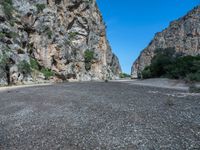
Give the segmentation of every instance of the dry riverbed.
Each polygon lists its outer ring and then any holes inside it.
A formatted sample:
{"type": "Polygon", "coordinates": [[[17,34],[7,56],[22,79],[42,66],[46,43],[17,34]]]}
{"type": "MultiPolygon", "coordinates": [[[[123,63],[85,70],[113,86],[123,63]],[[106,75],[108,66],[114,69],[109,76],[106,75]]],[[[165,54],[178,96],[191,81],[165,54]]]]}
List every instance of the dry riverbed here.
{"type": "Polygon", "coordinates": [[[11,88],[0,90],[0,149],[6,150],[13,149],[25,150],[40,149],[46,150],[55,149],[72,150],[87,149],[111,149],[115,150],[130,149],[130,150],[159,149],[167,150],[172,149],[200,149],[200,94],[192,94],[183,89],[175,89],[155,87],[132,83],[135,81],[124,81],[122,82],[109,82],[107,83],[101,82],[68,83],[51,85],[44,85],[31,87],[11,88]]]}

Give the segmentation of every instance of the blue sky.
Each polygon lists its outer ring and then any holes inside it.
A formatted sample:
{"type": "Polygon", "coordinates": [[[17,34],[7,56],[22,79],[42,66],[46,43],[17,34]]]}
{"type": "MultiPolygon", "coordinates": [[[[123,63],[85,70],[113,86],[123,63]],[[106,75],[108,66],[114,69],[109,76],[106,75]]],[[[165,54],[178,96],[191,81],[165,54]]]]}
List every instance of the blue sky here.
{"type": "Polygon", "coordinates": [[[123,70],[123,72],[130,73],[132,64],[139,54],[149,43],[157,32],[159,32],[166,28],[169,24],[172,21],[179,18],[184,15],[193,8],[199,4],[200,4],[200,0],[122,0],[97,0],[98,5],[103,15],[104,20],[107,26],[107,36],[114,53],[118,56],[123,70]]]}

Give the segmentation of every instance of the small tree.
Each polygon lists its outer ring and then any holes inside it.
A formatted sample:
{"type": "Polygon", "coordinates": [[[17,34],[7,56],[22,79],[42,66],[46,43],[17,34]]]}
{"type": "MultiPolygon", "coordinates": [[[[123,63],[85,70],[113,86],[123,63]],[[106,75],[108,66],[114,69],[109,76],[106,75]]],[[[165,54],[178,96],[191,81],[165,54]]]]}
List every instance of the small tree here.
{"type": "Polygon", "coordinates": [[[32,58],[30,58],[30,66],[32,69],[39,70],[40,66],[36,59],[32,58]]]}
{"type": "Polygon", "coordinates": [[[142,72],[140,77],[143,79],[151,78],[152,77],[151,68],[152,67],[149,66],[145,67],[145,68],[142,72]]]}
{"type": "Polygon", "coordinates": [[[46,68],[42,68],[41,71],[45,77],[45,79],[49,79],[51,77],[55,75],[54,72],[53,73],[50,69],[46,68]]]}
{"type": "Polygon", "coordinates": [[[167,48],[165,49],[158,49],[155,51],[155,55],[152,60],[151,63],[150,69],[151,71],[151,75],[154,77],[159,77],[167,73],[166,66],[167,65],[168,65],[172,64],[175,60],[175,49],[173,48],[167,48]]]}
{"type": "Polygon", "coordinates": [[[94,52],[89,50],[86,50],[84,54],[85,62],[85,68],[88,72],[91,68],[91,65],[92,61],[94,58],[94,52]]]}
{"type": "Polygon", "coordinates": [[[21,61],[18,65],[18,68],[20,72],[22,72],[25,76],[31,73],[31,68],[29,63],[25,60],[21,61]]]}

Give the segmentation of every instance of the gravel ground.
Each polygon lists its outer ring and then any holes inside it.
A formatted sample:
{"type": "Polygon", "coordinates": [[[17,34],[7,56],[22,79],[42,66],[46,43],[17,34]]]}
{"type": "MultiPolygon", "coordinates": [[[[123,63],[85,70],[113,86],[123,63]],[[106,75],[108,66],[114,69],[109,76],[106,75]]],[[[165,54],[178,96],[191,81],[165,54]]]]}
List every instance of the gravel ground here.
{"type": "Polygon", "coordinates": [[[49,150],[53,149],[64,150],[97,150],[101,149],[120,150],[156,150],[160,149],[165,150],[200,150],[200,95],[196,94],[190,94],[185,91],[160,88],[130,84],[126,82],[111,82],[107,83],[99,82],[91,82],[89,83],[71,83],[11,89],[0,91],[0,149],[10,150],[49,150]]]}
{"type": "MultiPolygon", "coordinates": [[[[189,90],[189,84],[185,83],[185,81],[180,80],[176,80],[164,78],[153,78],[153,79],[137,80],[139,79],[129,80],[131,79],[123,80],[119,80],[114,82],[129,82],[131,84],[138,85],[142,85],[146,86],[155,87],[166,88],[171,89],[186,90],[186,91],[189,90]]],[[[196,83],[196,85],[199,85],[199,83],[196,83]]]]}

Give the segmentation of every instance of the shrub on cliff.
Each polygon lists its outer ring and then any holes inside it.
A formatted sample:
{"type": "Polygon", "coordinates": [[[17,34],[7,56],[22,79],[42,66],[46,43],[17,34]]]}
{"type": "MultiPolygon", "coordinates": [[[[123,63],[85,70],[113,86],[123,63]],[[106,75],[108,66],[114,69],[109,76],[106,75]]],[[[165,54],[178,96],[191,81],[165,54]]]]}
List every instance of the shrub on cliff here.
{"type": "Polygon", "coordinates": [[[30,65],[32,69],[39,70],[39,64],[36,59],[30,58],[30,65]]]}
{"type": "Polygon", "coordinates": [[[45,77],[45,79],[49,79],[50,77],[54,76],[54,71],[53,73],[50,69],[46,68],[42,68],[41,71],[45,77]]]}
{"type": "Polygon", "coordinates": [[[5,0],[2,2],[1,3],[3,7],[4,14],[5,14],[7,19],[11,19],[12,18],[13,8],[14,10],[12,0],[5,0]]]}
{"type": "Polygon", "coordinates": [[[85,64],[85,68],[87,71],[91,69],[92,60],[94,59],[94,52],[89,50],[86,50],[84,53],[85,64]]]}
{"type": "Polygon", "coordinates": [[[43,8],[44,10],[46,6],[44,5],[46,4],[36,4],[38,14],[39,13],[43,11],[43,8]]]}
{"type": "Polygon", "coordinates": [[[156,50],[155,56],[153,58],[150,66],[144,67],[146,68],[142,71],[141,76],[143,78],[149,78],[162,77],[166,77],[174,79],[185,79],[191,81],[200,81],[200,56],[182,56],[174,52],[176,51],[172,48],[167,48],[169,49],[160,49],[156,50]]]}
{"type": "Polygon", "coordinates": [[[24,60],[20,62],[19,61],[18,67],[19,71],[23,73],[25,76],[31,73],[31,68],[29,63],[25,60],[24,60]]]}
{"type": "Polygon", "coordinates": [[[55,75],[55,73],[50,69],[40,66],[40,65],[36,59],[32,58],[30,58],[30,66],[33,72],[35,71],[39,71],[44,75],[45,79],[49,79],[51,77],[55,75]]]}

